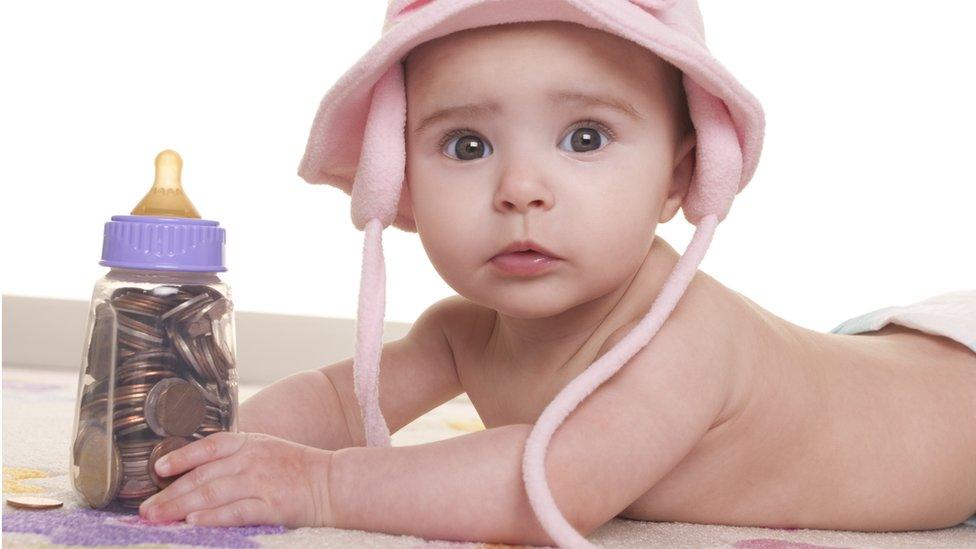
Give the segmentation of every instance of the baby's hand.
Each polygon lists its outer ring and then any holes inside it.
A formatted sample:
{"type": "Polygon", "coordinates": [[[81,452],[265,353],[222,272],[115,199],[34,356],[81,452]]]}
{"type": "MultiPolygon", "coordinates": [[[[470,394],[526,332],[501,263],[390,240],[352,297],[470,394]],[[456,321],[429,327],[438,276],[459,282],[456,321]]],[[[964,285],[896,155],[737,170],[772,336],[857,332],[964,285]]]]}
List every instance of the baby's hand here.
{"type": "Polygon", "coordinates": [[[234,526],[272,524],[290,527],[315,526],[331,526],[333,519],[328,496],[329,471],[333,452],[302,445],[264,434],[219,432],[193,442],[168,454],[155,463],[158,476],[173,476],[192,469],[163,490],[147,500],[140,507],[140,514],[148,521],[186,520],[190,524],[210,526],[234,526]]]}

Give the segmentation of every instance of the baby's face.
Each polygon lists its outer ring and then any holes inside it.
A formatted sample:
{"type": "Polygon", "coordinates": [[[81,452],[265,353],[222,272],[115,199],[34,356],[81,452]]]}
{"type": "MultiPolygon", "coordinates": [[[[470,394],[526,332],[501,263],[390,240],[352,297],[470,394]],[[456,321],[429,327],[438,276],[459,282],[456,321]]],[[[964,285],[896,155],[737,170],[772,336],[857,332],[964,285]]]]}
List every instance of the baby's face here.
{"type": "Polygon", "coordinates": [[[676,111],[685,107],[678,71],[648,51],[624,39],[571,23],[547,21],[471,29],[422,44],[412,51],[406,63],[407,113],[407,181],[419,236],[436,270],[459,295],[519,319],[550,316],[616,289],[637,271],[652,242],[657,224],[674,216],[686,191],[694,160],[694,135],[680,132],[676,111]],[[531,238],[562,259],[546,272],[528,278],[502,273],[490,260],[511,242],[531,238]],[[435,117],[443,108],[477,105],[435,117]],[[587,97],[599,98],[616,106],[604,105],[587,97]]]}

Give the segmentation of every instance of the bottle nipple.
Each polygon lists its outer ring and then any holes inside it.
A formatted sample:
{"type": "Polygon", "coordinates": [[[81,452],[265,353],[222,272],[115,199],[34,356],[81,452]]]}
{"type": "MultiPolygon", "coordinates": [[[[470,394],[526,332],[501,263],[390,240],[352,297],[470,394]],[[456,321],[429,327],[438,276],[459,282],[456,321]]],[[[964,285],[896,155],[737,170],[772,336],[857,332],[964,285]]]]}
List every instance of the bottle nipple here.
{"type": "Polygon", "coordinates": [[[152,187],[145,196],[132,211],[131,215],[140,215],[170,217],[200,218],[199,214],[184,192],[181,182],[182,158],[173,150],[164,150],[158,154],[155,160],[155,179],[152,187]]]}

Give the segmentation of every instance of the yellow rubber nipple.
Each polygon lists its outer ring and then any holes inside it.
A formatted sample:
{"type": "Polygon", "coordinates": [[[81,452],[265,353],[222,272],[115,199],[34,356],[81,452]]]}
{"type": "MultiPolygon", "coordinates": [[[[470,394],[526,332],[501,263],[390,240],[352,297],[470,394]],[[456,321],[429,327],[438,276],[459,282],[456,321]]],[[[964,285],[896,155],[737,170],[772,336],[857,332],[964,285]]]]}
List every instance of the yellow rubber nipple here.
{"type": "Polygon", "coordinates": [[[152,187],[145,196],[132,211],[131,215],[140,215],[170,217],[200,218],[199,214],[184,192],[181,182],[182,158],[173,150],[164,150],[158,154],[155,160],[155,179],[152,187]]]}

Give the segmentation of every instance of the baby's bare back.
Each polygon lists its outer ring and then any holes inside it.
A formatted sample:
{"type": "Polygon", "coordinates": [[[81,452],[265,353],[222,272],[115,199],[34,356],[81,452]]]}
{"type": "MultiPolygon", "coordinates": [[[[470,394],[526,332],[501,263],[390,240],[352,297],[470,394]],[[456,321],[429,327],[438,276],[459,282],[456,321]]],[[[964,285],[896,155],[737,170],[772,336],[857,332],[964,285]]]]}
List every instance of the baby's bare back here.
{"type": "MultiPolygon", "coordinates": [[[[700,272],[686,294],[683,314],[676,312],[656,337],[674,337],[681,341],[709,341],[716,354],[680,353],[713,363],[687,366],[729,368],[735,371],[723,415],[680,463],[620,514],[625,517],[645,520],[757,526],[886,531],[941,528],[958,524],[976,511],[976,355],[955,341],[892,325],[870,335],[845,335],[814,332],[786,322],[700,272]]],[[[580,351],[566,367],[531,369],[510,364],[484,354],[493,323],[493,311],[472,305],[464,319],[454,323],[453,343],[459,378],[487,427],[534,422],[543,408],[568,381],[600,355],[580,351]],[[550,371],[545,377],[533,372],[550,371]]],[[[626,365],[652,368],[655,364],[626,365]]]]}

